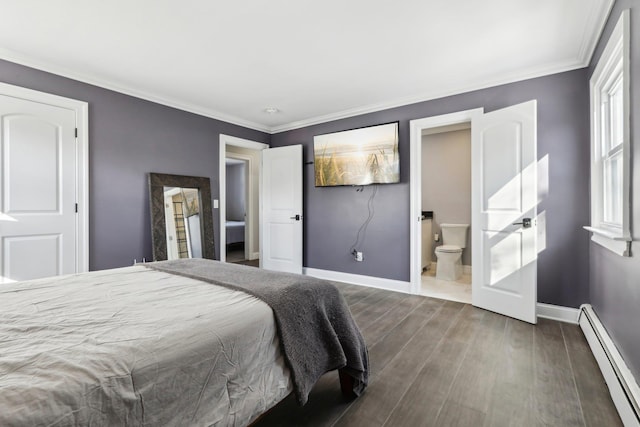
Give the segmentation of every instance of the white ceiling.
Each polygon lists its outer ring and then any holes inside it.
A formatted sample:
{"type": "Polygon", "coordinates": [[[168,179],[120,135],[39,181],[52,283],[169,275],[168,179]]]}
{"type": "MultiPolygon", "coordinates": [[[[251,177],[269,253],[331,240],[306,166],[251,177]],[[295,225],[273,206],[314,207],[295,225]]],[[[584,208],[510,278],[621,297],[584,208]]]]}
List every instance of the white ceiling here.
{"type": "Polygon", "coordinates": [[[159,0],[0,0],[0,58],[45,70],[118,91],[267,132],[276,132],[339,118],[586,66],[614,0],[329,0],[320,1],[298,0],[187,0],[179,1],[159,0]],[[274,114],[264,113],[266,107],[277,107],[280,111],[274,114]]]}

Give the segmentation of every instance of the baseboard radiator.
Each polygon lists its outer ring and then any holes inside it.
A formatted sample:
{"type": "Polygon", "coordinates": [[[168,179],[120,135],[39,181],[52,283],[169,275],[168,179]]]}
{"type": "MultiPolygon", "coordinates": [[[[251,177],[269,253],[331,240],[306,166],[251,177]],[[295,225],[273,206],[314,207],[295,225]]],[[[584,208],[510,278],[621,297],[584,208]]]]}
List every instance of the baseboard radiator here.
{"type": "Polygon", "coordinates": [[[580,310],[579,323],[607,383],[613,401],[623,422],[626,427],[640,427],[640,389],[636,380],[621,356],[590,304],[584,304],[580,310]]]}

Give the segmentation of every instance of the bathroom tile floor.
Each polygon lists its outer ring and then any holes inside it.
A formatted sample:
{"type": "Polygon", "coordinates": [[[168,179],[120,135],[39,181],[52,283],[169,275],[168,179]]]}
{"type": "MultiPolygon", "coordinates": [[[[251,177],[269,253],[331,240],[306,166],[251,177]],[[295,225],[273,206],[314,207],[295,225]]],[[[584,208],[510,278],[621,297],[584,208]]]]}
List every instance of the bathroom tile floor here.
{"type": "Polygon", "coordinates": [[[423,271],[421,278],[421,295],[430,297],[443,299],[465,303],[471,303],[471,274],[463,274],[459,280],[455,281],[449,281],[436,279],[436,264],[434,263],[429,270],[423,271]]]}

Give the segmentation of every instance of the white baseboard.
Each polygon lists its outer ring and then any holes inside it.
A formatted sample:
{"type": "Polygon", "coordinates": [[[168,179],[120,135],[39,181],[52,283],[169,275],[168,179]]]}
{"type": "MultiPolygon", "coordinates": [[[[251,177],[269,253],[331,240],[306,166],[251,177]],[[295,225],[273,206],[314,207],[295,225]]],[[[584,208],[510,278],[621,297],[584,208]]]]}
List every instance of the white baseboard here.
{"type": "Polygon", "coordinates": [[[399,292],[407,293],[411,293],[411,286],[410,282],[401,281],[370,276],[361,275],[311,268],[305,267],[303,270],[303,274],[323,279],[365,286],[399,292]]]}
{"type": "Polygon", "coordinates": [[[567,307],[548,304],[542,303],[537,303],[537,317],[543,318],[574,324],[578,324],[578,321],[580,313],[580,309],[571,308],[567,307]]]}
{"type": "Polygon", "coordinates": [[[261,252],[254,252],[249,254],[249,260],[254,260],[259,259],[260,253],[261,252]]]}
{"type": "Polygon", "coordinates": [[[581,308],[579,323],[600,368],[607,384],[613,401],[625,427],[640,427],[640,389],[636,380],[590,304],[583,304],[581,308]]]}

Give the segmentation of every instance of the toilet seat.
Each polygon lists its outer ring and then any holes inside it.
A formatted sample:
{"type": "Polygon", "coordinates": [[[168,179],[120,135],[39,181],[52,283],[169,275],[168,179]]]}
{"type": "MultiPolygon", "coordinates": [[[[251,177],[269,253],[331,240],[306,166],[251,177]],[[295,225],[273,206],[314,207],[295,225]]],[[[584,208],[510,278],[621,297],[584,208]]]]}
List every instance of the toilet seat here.
{"type": "Polygon", "coordinates": [[[442,246],[438,246],[435,250],[435,252],[446,253],[461,253],[463,249],[458,246],[452,245],[440,245],[442,246]]]}

